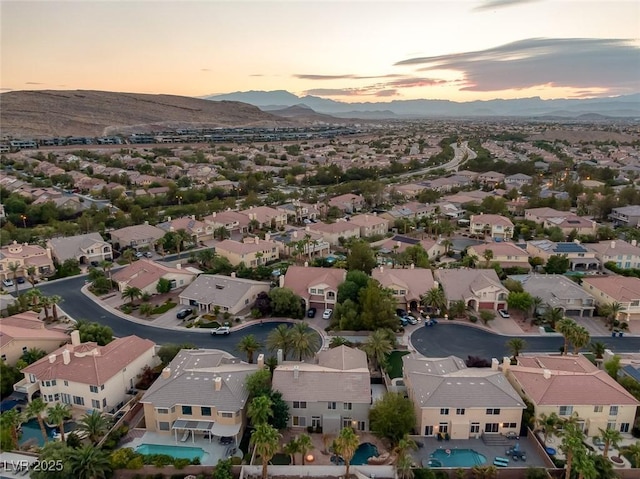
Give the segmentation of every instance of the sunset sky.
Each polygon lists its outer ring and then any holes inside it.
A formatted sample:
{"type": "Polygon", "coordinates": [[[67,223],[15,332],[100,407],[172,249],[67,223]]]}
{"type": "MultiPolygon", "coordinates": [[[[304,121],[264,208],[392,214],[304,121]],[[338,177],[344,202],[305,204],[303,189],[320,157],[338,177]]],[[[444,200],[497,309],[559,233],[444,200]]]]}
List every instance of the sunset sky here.
{"type": "Polygon", "coordinates": [[[464,101],[538,96],[548,98],[608,96],[640,92],[640,1],[522,0],[309,1],[305,0],[207,1],[1,1],[0,91],[44,89],[84,89],[197,96],[252,90],[287,90],[300,96],[309,94],[346,102],[405,100],[419,98],[464,101]]]}

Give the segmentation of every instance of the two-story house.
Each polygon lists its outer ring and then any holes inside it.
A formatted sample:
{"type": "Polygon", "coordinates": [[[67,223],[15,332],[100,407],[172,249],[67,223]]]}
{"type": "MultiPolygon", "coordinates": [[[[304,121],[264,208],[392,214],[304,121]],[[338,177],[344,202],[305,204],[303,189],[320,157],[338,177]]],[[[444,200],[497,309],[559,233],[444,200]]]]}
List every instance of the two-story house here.
{"type": "Polygon", "coordinates": [[[147,224],[142,224],[125,227],[110,232],[112,245],[117,249],[132,248],[138,250],[144,248],[153,250],[156,242],[162,238],[166,232],[160,228],[147,224]]]}
{"type": "Polygon", "coordinates": [[[345,427],[352,427],[359,431],[369,431],[369,412],[372,402],[371,381],[366,354],[362,350],[343,346],[318,352],[314,362],[300,362],[286,361],[278,365],[273,373],[272,388],[282,393],[283,400],[288,403],[290,415],[290,426],[294,428],[320,428],[324,434],[335,434],[345,427]]]}
{"type": "Polygon", "coordinates": [[[602,241],[598,243],[585,244],[585,247],[594,252],[596,257],[603,266],[608,262],[614,262],[618,268],[627,269],[635,268],[640,270],[640,250],[635,239],[630,241],[630,243],[620,239],[609,241],[602,241]]]}
{"type": "Polygon", "coordinates": [[[542,225],[546,228],[556,227],[560,228],[564,235],[568,235],[574,231],[580,235],[593,235],[596,233],[597,225],[596,221],[581,217],[573,213],[566,211],[561,211],[546,207],[532,208],[525,210],[525,219],[542,225]]]}
{"type": "Polygon", "coordinates": [[[529,254],[523,249],[510,242],[499,242],[497,243],[487,243],[476,245],[472,245],[467,248],[467,255],[472,255],[476,257],[479,264],[486,263],[486,257],[490,257],[490,264],[497,263],[503,268],[511,268],[516,267],[528,270],[532,269],[529,263],[529,254]],[[486,253],[490,250],[491,254],[486,253]]]}
{"type": "Polygon", "coordinates": [[[218,228],[223,227],[227,229],[230,234],[236,233],[243,234],[247,233],[249,230],[249,226],[250,220],[248,216],[236,211],[230,211],[214,212],[210,215],[203,218],[206,223],[211,225],[214,229],[214,234],[218,228]]]}
{"type": "Polygon", "coordinates": [[[264,367],[264,355],[259,355],[257,364],[248,364],[223,351],[204,349],[183,349],[162,372],[160,376],[146,392],[140,401],[143,406],[146,430],[178,439],[195,441],[196,437],[211,440],[215,437],[233,437],[238,445],[246,421],[246,410],[249,393],[245,386],[246,377],[264,367]]]}
{"type": "Polygon", "coordinates": [[[615,226],[619,226],[638,227],[640,224],[640,205],[634,205],[630,206],[618,207],[612,209],[611,213],[609,215],[609,219],[611,219],[615,226]]]}
{"type": "Polygon", "coordinates": [[[582,283],[582,287],[590,294],[594,297],[595,301],[598,305],[606,305],[614,303],[619,303],[622,308],[616,319],[624,321],[640,320],[640,278],[619,276],[600,277],[584,277],[582,283]]]}
{"type": "Polygon", "coordinates": [[[251,208],[238,212],[244,215],[249,219],[249,222],[253,221],[257,222],[258,228],[262,228],[274,230],[283,227],[287,224],[287,213],[275,209],[267,206],[258,206],[256,207],[249,207],[251,208]]]}
{"type": "Polygon", "coordinates": [[[260,240],[257,236],[253,238],[245,238],[243,242],[227,239],[218,243],[215,247],[215,252],[220,256],[227,258],[233,266],[237,266],[242,262],[248,267],[254,267],[266,264],[279,259],[279,247],[274,241],[260,240]]]}
{"type": "Polygon", "coordinates": [[[494,186],[494,187],[505,180],[505,175],[502,173],[491,171],[485,172],[478,175],[477,180],[481,183],[487,185],[494,186]]]}
{"type": "Polygon", "coordinates": [[[510,219],[500,215],[489,214],[471,215],[469,228],[471,234],[482,236],[487,236],[495,240],[508,240],[512,238],[514,226],[510,219]]]}
{"type": "Polygon", "coordinates": [[[172,267],[164,263],[143,258],[112,273],[111,279],[116,283],[120,292],[124,292],[129,287],[139,288],[144,293],[148,293],[152,295],[157,293],[157,286],[160,280],[164,279],[169,281],[171,285],[171,289],[182,288],[190,284],[197,275],[193,272],[183,268],[179,265],[172,267]]]}
{"type": "Polygon", "coordinates": [[[304,267],[292,265],[287,270],[286,274],[280,276],[280,287],[285,287],[290,289],[304,300],[307,308],[333,309],[337,302],[337,293],[339,285],[345,281],[347,271],[339,268],[324,268],[304,266],[304,267]]]}
{"type": "Polygon", "coordinates": [[[277,206],[276,210],[284,213],[295,222],[300,223],[306,220],[316,220],[319,216],[319,210],[313,205],[302,202],[298,200],[294,200],[294,201],[277,206]]]}
{"type": "Polygon", "coordinates": [[[346,213],[350,214],[359,211],[364,207],[365,201],[363,196],[350,193],[345,194],[334,197],[329,200],[328,205],[330,207],[335,207],[346,213]]]}
{"type": "Polygon", "coordinates": [[[443,288],[448,306],[454,301],[463,301],[467,307],[477,312],[481,309],[492,310],[505,309],[509,292],[502,284],[494,269],[464,269],[440,269],[435,271],[435,278],[443,288]]]}
{"type": "Polygon", "coordinates": [[[539,257],[546,262],[552,256],[564,256],[568,258],[570,262],[570,269],[573,271],[594,271],[598,269],[600,265],[595,253],[577,241],[573,242],[554,242],[546,239],[544,240],[538,240],[528,241],[526,249],[532,257],[539,257]]]}
{"type": "Polygon", "coordinates": [[[374,236],[384,236],[387,232],[389,223],[387,219],[377,216],[375,213],[370,215],[368,214],[352,216],[349,220],[350,224],[357,225],[360,229],[360,237],[364,238],[374,236]]]}
{"type": "Polygon", "coordinates": [[[235,277],[235,272],[231,277],[220,275],[212,275],[204,274],[199,276],[183,291],[179,294],[180,304],[188,305],[194,308],[198,314],[203,314],[213,312],[217,305],[221,312],[228,312],[232,314],[236,314],[253,306],[259,293],[263,292],[268,293],[270,289],[270,283],[257,281],[235,277]]]}
{"type": "Polygon", "coordinates": [[[90,233],[86,234],[60,238],[53,238],[47,241],[47,245],[51,250],[53,258],[60,264],[64,263],[66,260],[73,259],[77,260],[79,264],[99,263],[103,261],[111,261],[113,257],[113,253],[111,244],[103,240],[102,236],[98,233],[90,233]]]}
{"type": "Polygon", "coordinates": [[[13,243],[0,248],[0,280],[10,279],[14,281],[14,275],[17,277],[28,277],[27,269],[33,266],[35,269],[35,277],[38,278],[48,275],[54,272],[54,264],[51,255],[51,250],[37,245],[20,244],[15,241],[13,243]],[[15,272],[11,269],[18,267],[15,272]]]}
{"type": "Polygon", "coordinates": [[[409,269],[393,268],[387,268],[380,266],[371,272],[371,277],[379,282],[381,286],[392,291],[397,307],[407,310],[419,310],[422,296],[436,286],[431,269],[421,268],[415,268],[412,264],[409,269]]]}
{"type": "Polygon", "coordinates": [[[285,256],[303,258],[309,258],[320,257],[328,255],[330,251],[330,245],[323,237],[320,233],[313,231],[308,227],[304,228],[297,228],[291,227],[284,231],[274,234],[265,233],[265,239],[274,241],[278,245],[281,256],[285,256]]]}
{"type": "Polygon", "coordinates": [[[542,304],[538,309],[538,313],[542,314],[547,305],[553,308],[560,308],[565,316],[580,317],[589,317],[593,316],[595,305],[594,297],[576,283],[564,275],[556,274],[539,274],[533,273],[531,274],[513,277],[521,282],[523,289],[533,297],[538,297],[542,299],[542,304]]]}
{"type": "Polygon", "coordinates": [[[327,223],[319,222],[308,225],[309,231],[316,232],[322,236],[326,242],[332,245],[336,245],[340,244],[340,238],[347,240],[351,238],[360,238],[360,233],[361,229],[359,225],[355,224],[350,221],[340,220],[334,223],[327,223]]]}
{"type": "Polygon", "coordinates": [[[157,225],[160,228],[166,232],[174,232],[183,230],[190,236],[192,244],[196,245],[202,242],[213,239],[214,233],[214,229],[213,225],[195,219],[195,215],[189,217],[185,217],[173,219],[169,217],[166,221],[157,225]]]}
{"type": "Polygon", "coordinates": [[[454,356],[442,358],[428,358],[411,354],[403,356],[403,377],[408,395],[414,406],[419,434],[426,436],[447,436],[453,439],[462,439],[477,438],[482,435],[505,434],[513,432],[519,435],[523,411],[526,407],[524,402],[501,372],[487,368],[467,368],[463,360],[454,356]]]}

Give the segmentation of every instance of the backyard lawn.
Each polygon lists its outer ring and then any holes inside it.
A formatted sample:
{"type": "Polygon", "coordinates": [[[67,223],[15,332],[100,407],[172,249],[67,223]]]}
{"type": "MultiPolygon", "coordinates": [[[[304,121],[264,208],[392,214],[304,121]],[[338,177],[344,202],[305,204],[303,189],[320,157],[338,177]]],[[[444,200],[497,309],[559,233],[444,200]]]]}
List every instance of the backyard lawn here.
{"type": "Polygon", "coordinates": [[[391,379],[402,377],[403,370],[402,365],[402,357],[410,352],[406,351],[400,351],[397,350],[390,352],[387,358],[387,364],[386,371],[391,379]]]}

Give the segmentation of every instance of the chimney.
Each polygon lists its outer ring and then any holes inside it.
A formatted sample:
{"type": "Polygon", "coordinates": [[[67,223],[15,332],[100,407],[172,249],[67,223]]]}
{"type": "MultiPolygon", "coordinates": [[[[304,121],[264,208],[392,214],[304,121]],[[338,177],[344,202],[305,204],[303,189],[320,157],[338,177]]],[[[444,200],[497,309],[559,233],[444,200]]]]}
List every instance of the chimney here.
{"type": "Polygon", "coordinates": [[[79,330],[75,330],[71,332],[71,343],[73,346],[77,346],[81,344],[80,339],[80,334],[79,330]]]}
{"type": "Polygon", "coordinates": [[[171,374],[171,369],[168,367],[164,367],[166,368],[163,368],[161,375],[163,379],[167,379],[169,378],[171,374]]]}
{"type": "Polygon", "coordinates": [[[636,247],[637,245],[637,241],[636,239],[632,239],[630,244],[632,245],[630,246],[636,247]]]}
{"type": "Polygon", "coordinates": [[[414,263],[411,263],[410,265],[410,269],[412,269],[413,270],[415,266],[414,263]]]}
{"type": "Polygon", "coordinates": [[[511,365],[511,360],[509,357],[505,356],[506,357],[503,357],[502,365],[503,367],[503,371],[504,371],[508,370],[510,365],[511,365]]]}
{"type": "Polygon", "coordinates": [[[276,356],[277,358],[277,362],[278,364],[282,364],[283,360],[283,350],[278,348],[276,356]]]}
{"type": "Polygon", "coordinates": [[[491,369],[497,371],[499,367],[499,362],[496,358],[492,358],[491,361],[491,369]]]}
{"type": "Polygon", "coordinates": [[[211,216],[213,217],[211,218],[216,218],[217,212],[213,212],[211,216]]]}
{"type": "Polygon", "coordinates": [[[293,231],[293,235],[292,233],[293,238],[298,238],[298,233],[297,231],[293,231]]]}
{"type": "Polygon", "coordinates": [[[282,273],[279,277],[279,287],[284,287],[285,277],[282,273]]]}
{"type": "Polygon", "coordinates": [[[254,238],[254,242],[256,245],[259,244],[259,237],[257,236],[254,238]]]}
{"type": "Polygon", "coordinates": [[[56,359],[56,355],[55,354],[51,354],[50,356],[49,354],[48,360],[49,358],[49,363],[54,363],[56,359]]]}
{"type": "Polygon", "coordinates": [[[195,215],[191,215],[191,220],[195,220],[196,219],[195,215]]]}
{"type": "Polygon", "coordinates": [[[231,272],[231,278],[236,278],[236,272],[231,272]]]}
{"type": "Polygon", "coordinates": [[[62,353],[63,358],[63,362],[66,366],[67,365],[70,363],[70,351],[66,349],[64,349],[62,353]]]}
{"type": "Polygon", "coordinates": [[[167,222],[171,222],[172,219],[169,215],[167,218],[167,222]]]}
{"type": "Polygon", "coordinates": [[[149,225],[149,222],[148,221],[144,221],[144,225],[149,225]]]}
{"type": "Polygon", "coordinates": [[[379,267],[380,274],[381,273],[385,272],[384,271],[384,268],[381,264],[379,267]]]}
{"type": "Polygon", "coordinates": [[[304,263],[304,267],[306,268],[310,265],[309,264],[306,260],[304,263]]]}
{"type": "Polygon", "coordinates": [[[611,241],[610,243],[610,247],[611,249],[615,249],[616,243],[615,241],[611,241]]]}
{"type": "Polygon", "coordinates": [[[310,226],[305,226],[305,231],[310,231],[310,226]]]}
{"type": "Polygon", "coordinates": [[[177,264],[176,265],[176,269],[180,270],[181,268],[181,264],[179,263],[177,264]]]}
{"type": "Polygon", "coordinates": [[[215,391],[219,391],[221,390],[222,382],[222,377],[218,376],[219,377],[216,377],[214,381],[215,387],[215,391]]]}
{"type": "Polygon", "coordinates": [[[265,233],[265,241],[270,241],[270,235],[269,233],[265,233]]]}
{"type": "Polygon", "coordinates": [[[551,379],[551,371],[548,369],[544,369],[543,371],[543,375],[544,379],[551,379]]]}
{"type": "Polygon", "coordinates": [[[293,378],[294,380],[298,380],[299,376],[299,366],[297,365],[296,364],[293,368],[293,378]]]}
{"type": "Polygon", "coordinates": [[[264,353],[263,355],[262,353],[258,355],[257,360],[257,365],[259,369],[263,369],[265,365],[264,362],[264,353]]]}

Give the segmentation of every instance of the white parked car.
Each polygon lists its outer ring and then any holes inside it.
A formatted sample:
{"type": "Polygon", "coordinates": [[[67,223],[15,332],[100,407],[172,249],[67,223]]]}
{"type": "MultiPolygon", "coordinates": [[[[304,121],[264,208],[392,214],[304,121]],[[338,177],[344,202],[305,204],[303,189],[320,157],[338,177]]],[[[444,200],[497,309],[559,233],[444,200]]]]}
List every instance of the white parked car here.
{"type": "Polygon", "coordinates": [[[332,315],[332,309],[326,309],[323,313],[322,318],[326,320],[330,319],[332,315]]]}
{"type": "Polygon", "coordinates": [[[220,326],[222,327],[215,328],[211,330],[211,335],[229,335],[230,333],[230,328],[226,326],[220,326]]]}
{"type": "Polygon", "coordinates": [[[501,309],[497,311],[502,318],[509,318],[510,316],[506,309],[501,309]]]}
{"type": "Polygon", "coordinates": [[[13,280],[9,279],[6,279],[2,281],[2,282],[5,287],[13,287],[14,285],[14,284],[13,280]]]}

